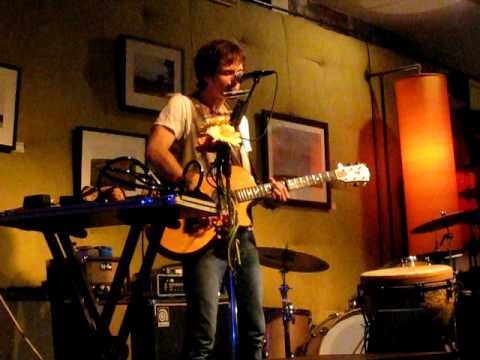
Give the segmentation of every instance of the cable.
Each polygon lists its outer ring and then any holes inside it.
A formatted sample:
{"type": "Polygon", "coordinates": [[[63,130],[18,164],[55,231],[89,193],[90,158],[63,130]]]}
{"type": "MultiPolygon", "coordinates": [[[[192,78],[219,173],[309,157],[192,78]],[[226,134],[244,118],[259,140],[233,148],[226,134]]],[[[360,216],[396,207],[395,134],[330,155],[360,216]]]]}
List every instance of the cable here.
{"type": "Polygon", "coordinates": [[[39,360],[44,360],[44,359],[39,352],[34,346],[24,332],[20,325],[15,318],[8,305],[1,294],[0,295],[0,301],[5,309],[7,314],[9,315],[11,321],[14,325],[18,333],[22,336],[23,340],[27,343],[31,350],[34,354],[39,360]]]}
{"type": "Polygon", "coordinates": [[[169,184],[162,184],[154,174],[149,169],[144,163],[134,158],[126,156],[122,156],[106,161],[104,166],[100,169],[96,185],[97,189],[101,188],[102,181],[106,178],[119,185],[134,189],[144,189],[149,191],[149,193],[156,191],[171,191],[172,189],[169,184]],[[136,171],[137,166],[142,172],[136,171]]]}
{"type": "Polygon", "coordinates": [[[253,139],[248,139],[251,141],[250,142],[254,143],[259,141],[266,135],[268,127],[268,124],[271,118],[275,105],[278,92],[278,85],[279,81],[278,74],[277,72],[274,73],[275,77],[275,87],[274,94],[271,107],[270,110],[266,111],[266,119],[264,128],[262,133],[257,137],[253,139]]]}

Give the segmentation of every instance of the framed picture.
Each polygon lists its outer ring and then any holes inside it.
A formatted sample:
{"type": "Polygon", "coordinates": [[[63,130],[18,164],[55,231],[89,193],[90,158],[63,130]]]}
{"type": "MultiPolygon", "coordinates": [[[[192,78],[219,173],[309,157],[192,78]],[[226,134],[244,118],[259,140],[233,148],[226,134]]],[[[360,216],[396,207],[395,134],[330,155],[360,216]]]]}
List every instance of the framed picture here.
{"type": "Polygon", "coordinates": [[[221,4],[227,6],[232,6],[236,5],[237,1],[238,0],[209,0],[212,2],[221,4]]]}
{"type": "Polygon", "coordinates": [[[118,38],[119,44],[118,54],[120,66],[119,71],[120,84],[119,88],[120,94],[120,107],[126,110],[137,110],[150,112],[153,111],[158,112],[163,108],[172,94],[183,91],[183,51],[144,40],[123,35],[118,38]]]}
{"type": "MultiPolygon", "coordinates": [[[[327,123],[267,111],[263,111],[261,115],[263,128],[266,134],[263,140],[264,172],[266,182],[271,175],[277,179],[301,177],[308,175],[313,175],[330,170],[329,165],[328,128],[327,123]]],[[[331,205],[331,191],[329,185],[321,183],[313,186],[303,186],[290,192],[287,204],[322,208],[329,209],[331,205]]]]}
{"type": "Polygon", "coordinates": [[[9,152],[13,151],[15,148],[18,113],[20,85],[20,68],[10,65],[0,64],[0,151],[9,152]]]}
{"type": "MultiPolygon", "coordinates": [[[[74,131],[73,145],[74,185],[74,193],[78,195],[85,186],[96,186],[99,173],[107,161],[113,159],[123,156],[129,156],[138,160],[142,163],[145,163],[145,150],[147,139],[146,135],[102,129],[86,127],[76,127],[74,131]]],[[[142,171],[140,169],[132,168],[132,162],[126,161],[123,163],[116,164],[115,167],[125,170],[138,171],[142,171]]],[[[123,186],[127,196],[132,196],[140,193],[141,189],[130,188],[123,186]]],[[[102,180],[102,186],[114,185],[107,177],[102,180]]],[[[132,182],[128,175],[121,175],[125,181],[132,182]]]]}

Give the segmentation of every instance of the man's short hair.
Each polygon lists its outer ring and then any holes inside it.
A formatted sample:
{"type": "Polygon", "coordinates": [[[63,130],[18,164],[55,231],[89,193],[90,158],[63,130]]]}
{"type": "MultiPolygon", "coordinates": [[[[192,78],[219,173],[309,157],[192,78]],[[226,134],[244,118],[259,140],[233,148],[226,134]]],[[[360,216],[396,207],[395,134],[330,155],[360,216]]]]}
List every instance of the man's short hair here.
{"type": "Polygon", "coordinates": [[[216,75],[221,65],[225,64],[229,65],[237,61],[244,62],[245,58],[243,51],[237,44],[227,40],[220,39],[209,42],[200,48],[197,53],[194,60],[194,65],[197,82],[197,89],[200,91],[204,90],[207,85],[206,81],[204,79],[205,76],[212,76],[216,75]]]}

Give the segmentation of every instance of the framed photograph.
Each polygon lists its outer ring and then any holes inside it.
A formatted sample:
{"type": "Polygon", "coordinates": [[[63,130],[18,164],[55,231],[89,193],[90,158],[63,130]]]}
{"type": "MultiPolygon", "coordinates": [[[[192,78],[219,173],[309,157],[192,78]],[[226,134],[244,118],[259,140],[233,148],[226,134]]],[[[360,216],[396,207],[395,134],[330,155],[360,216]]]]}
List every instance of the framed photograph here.
{"type": "Polygon", "coordinates": [[[13,151],[15,148],[18,113],[20,85],[20,68],[10,65],[0,64],[0,151],[9,152],[13,151]]]}
{"type": "MultiPolygon", "coordinates": [[[[142,163],[145,163],[145,150],[147,139],[146,135],[102,129],[86,127],[76,127],[74,131],[73,145],[74,185],[74,192],[77,196],[85,186],[96,186],[99,173],[107,161],[113,159],[123,156],[129,156],[138,160],[142,163]]],[[[125,170],[142,171],[131,167],[133,163],[126,161],[123,163],[116,164],[115,167],[125,170]]],[[[132,196],[140,193],[141,189],[130,188],[123,186],[127,196],[132,196]]],[[[114,185],[109,179],[105,178],[101,180],[103,186],[114,185]]],[[[121,175],[125,181],[129,182],[129,175],[121,175]]]]}
{"type": "Polygon", "coordinates": [[[212,2],[221,4],[227,6],[231,6],[229,7],[236,5],[237,1],[238,0],[209,0],[212,2]]]}
{"type": "MultiPolygon", "coordinates": [[[[261,115],[263,127],[266,134],[263,139],[264,173],[266,182],[271,175],[277,179],[301,177],[325,172],[329,170],[328,124],[323,122],[296,117],[289,115],[263,111],[261,115]]],[[[312,186],[306,186],[290,192],[287,204],[331,209],[331,192],[329,184],[319,184],[312,186]]]]}
{"type": "Polygon", "coordinates": [[[163,108],[172,94],[183,91],[183,51],[144,40],[123,35],[118,38],[119,44],[118,55],[120,58],[119,78],[120,76],[120,107],[126,110],[137,110],[151,112],[151,111],[158,112],[163,108]]]}

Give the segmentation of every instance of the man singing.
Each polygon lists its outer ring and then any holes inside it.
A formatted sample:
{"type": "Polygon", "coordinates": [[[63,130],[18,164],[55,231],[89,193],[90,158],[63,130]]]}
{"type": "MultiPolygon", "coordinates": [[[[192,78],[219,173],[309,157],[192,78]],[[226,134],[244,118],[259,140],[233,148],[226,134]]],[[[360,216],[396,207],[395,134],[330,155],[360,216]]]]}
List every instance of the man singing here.
{"type": "MultiPolygon", "coordinates": [[[[211,116],[230,114],[230,110],[226,102],[225,92],[239,90],[240,86],[238,76],[244,69],[244,54],[238,45],[226,40],[215,40],[201,47],[195,56],[194,64],[197,81],[197,90],[190,96],[175,94],[162,111],[152,127],[147,147],[147,158],[156,171],[167,180],[174,182],[182,180],[183,166],[193,159],[200,161],[206,169],[210,164],[212,154],[201,153],[197,150],[198,140],[201,136],[200,131],[211,116]]],[[[227,268],[226,241],[216,240],[211,246],[197,254],[183,259],[183,277],[187,303],[187,333],[184,352],[184,359],[209,359],[213,351],[216,328],[218,305],[218,296],[227,268]]],[[[236,236],[239,245],[240,263],[236,268],[235,287],[238,311],[239,347],[238,360],[261,360],[265,323],[262,305],[262,291],[259,259],[254,237],[251,227],[239,227],[236,236]]],[[[238,127],[243,142],[236,154],[232,154],[232,163],[251,171],[247,153],[251,151],[247,119],[243,117],[238,127]]],[[[272,186],[272,198],[284,202],[288,197],[288,191],[282,183],[270,179],[272,186]]]]}

